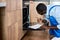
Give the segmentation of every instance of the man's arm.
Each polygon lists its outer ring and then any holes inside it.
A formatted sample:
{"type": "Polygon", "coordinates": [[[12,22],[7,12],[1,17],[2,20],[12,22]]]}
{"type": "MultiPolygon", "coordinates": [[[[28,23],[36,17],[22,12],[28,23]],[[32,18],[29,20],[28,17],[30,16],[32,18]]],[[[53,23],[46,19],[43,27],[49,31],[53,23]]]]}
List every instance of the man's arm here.
{"type": "Polygon", "coordinates": [[[55,26],[46,26],[50,29],[59,29],[55,26]]]}
{"type": "Polygon", "coordinates": [[[43,25],[42,27],[41,25],[41,28],[46,29],[59,29],[57,27],[53,26],[47,26],[43,25]]]}

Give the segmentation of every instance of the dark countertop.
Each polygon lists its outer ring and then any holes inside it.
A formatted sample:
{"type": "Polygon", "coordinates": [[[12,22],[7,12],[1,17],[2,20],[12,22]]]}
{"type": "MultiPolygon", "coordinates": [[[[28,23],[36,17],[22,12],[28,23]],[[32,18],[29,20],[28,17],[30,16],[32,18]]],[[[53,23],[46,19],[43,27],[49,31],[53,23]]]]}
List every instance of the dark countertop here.
{"type": "MultiPolygon", "coordinates": [[[[31,26],[35,24],[38,24],[36,23],[31,23],[27,22],[24,26],[23,24],[23,30],[46,30],[44,28],[32,29],[28,27],[30,25],[31,26]]],[[[47,27],[47,29],[54,29],[52,30],[57,29],[59,29],[55,26],[48,26],[44,25],[41,27],[47,27]]]]}
{"type": "MultiPolygon", "coordinates": [[[[47,27],[47,29],[54,29],[52,30],[56,29],[57,31],[58,28],[54,26],[44,26],[44,25],[41,27],[47,27]]],[[[46,30],[43,28],[33,29],[26,27],[28,28],[23,28],[23,30],[46,30]]]]}

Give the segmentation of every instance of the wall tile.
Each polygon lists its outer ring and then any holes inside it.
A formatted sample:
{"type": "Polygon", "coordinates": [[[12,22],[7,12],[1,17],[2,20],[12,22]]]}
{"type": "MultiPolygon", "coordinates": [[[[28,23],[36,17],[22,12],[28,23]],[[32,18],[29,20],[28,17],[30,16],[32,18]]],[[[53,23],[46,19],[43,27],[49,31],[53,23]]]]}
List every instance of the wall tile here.
{"type": "Polygon", "coordinates": [[[22,1],[23,0],[17,0],[17,9],[22,9],[22,3],[21,5],[22,1]]]}
{"type": "Polygon", "coordinates": [[[6,3],[6,11],[11,11],[11,0],[7,0],[6,3]]]}
{"type": "Polygon", "coordinates": [[[21,20],[22,18],[22,11],[20,10],[16,10],[16,13],[15,13],[17,21],[21,20]]]}
{"type": "Polygon", "coordinates": [[[18,28],[17,21],[16,23],[10,26],[9,25],[7,32],[8,30],[8,40],[18,40],[18,28]]]}
{"type": "Polygon", "coordinates": [[[11,10],[16,10],[16,0],[11,0],[11,10]]]}
{"type": "Polygon", "coordinates": [[[15,12],[13,12],[9,11],[11,12],[6,12],[5,17],[5,25],[8,26],[13,25],[16,21],[15,16],[15,12]]]}

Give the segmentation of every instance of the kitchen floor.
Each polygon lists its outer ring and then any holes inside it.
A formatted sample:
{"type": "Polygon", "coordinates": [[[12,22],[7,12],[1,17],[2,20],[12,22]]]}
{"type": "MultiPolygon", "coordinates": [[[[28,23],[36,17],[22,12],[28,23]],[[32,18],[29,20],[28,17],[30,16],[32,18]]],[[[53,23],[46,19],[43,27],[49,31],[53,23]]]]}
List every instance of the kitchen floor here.
{"type": "Polygon", "coordinates": [[[29,31],[25,37],[24,36],[23,40],[49,40],[49,35],[48,31],[29,31]]]}

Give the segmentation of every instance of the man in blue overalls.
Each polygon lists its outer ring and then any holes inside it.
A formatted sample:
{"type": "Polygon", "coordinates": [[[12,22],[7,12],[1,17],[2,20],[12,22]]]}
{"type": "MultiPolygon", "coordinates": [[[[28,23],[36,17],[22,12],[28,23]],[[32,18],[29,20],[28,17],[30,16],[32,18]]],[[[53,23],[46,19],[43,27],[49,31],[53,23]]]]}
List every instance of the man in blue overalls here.
{"type": "Polygon", "coordinates": [[[50,28],[50,33],[52,36],[53,34],[55,38],[56,37],[60,38],[60,5],[49,5],[48,7],[49,11],[48,9],[49,18],[51,26],[54,26],[59,29],[53,29],[55,30],[51,29],[50,28]]]}
{"type": "MultiPolygon", "coordinates": [[[[56,26],[54,27],[59,29],[56,30],[55,28],[54,31],[51,27],[50,30],[50,34],[53,35],[55,36],[53,37],[60,37],[60,31],[59,26],[60,26],[58,21],[57,18],[57,17],[59,14],[55,17],[50,17],[48,20],[49,20],[51,25],[49,26],[56,26]],[[53,19],[51,22],[51,18],[53,19]],[[51,23],[52,22],[54,23],[51,23]]],[[[45,4],[41,3],[37,5],[36,9],[38,13],[38,14],[43,15],[47,14],[46,13],[47,8],[45,4]]],[[[46,20],[42,20],[42,22],[46,23],[47,21],[46,20]]],[[[46,29],[48,27],[41,27],[46,29]]],[[[52,6],[52,8],[53,8],[53,7],[52,6]]],[[[53,14],[53,13],[52,12],[52,14],[53,14]]],[[[41,19],[40,18],[40,20],[41,20],[41,19]]],[[[39,21],[38,20],[38,22],[39,22],[39,21]]]]}

